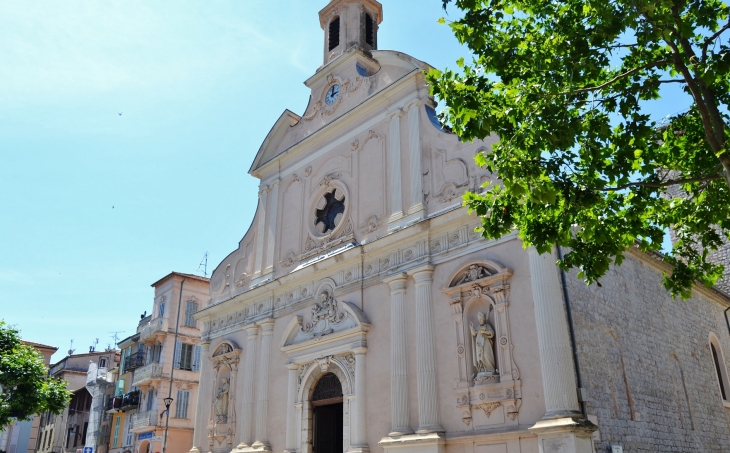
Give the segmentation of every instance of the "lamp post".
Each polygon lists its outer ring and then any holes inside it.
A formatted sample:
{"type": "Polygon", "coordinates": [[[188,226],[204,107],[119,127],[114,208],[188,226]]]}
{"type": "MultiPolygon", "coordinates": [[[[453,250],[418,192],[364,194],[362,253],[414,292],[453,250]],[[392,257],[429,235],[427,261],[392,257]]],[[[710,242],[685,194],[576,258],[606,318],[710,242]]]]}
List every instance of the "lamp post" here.
{"type": "Polygon", "coordinates": [[[173,398],[169,397],[163,399],[166,409],[166,420],[165,431],[163,440],[163,444],[162,453],[166,453],[166,446],[168,433],[169,421],[169,408],[173,401],[173,398]]]}

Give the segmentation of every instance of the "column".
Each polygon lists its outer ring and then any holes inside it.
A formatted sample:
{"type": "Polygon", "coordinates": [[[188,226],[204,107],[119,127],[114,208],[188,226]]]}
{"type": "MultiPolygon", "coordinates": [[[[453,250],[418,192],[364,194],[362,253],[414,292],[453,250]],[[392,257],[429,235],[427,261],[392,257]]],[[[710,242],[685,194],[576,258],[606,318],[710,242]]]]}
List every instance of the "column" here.
{"type": "Polygon", "coordinates": [[[421,101],[418,100],[410,104],[408,111],[409,133],[410,166],[411,192],[411,203],[407,214],[412,214],[423,210],[423,189],[422,154],[420,135],[420,115],[421,101]]]}
{"type": "Polygon", "coordinates": [[[262,331],[262,338],[260,354],[257,393],[256,431],[255,440],[253,447],[266,450],[270,450],[270,445],[268,441],[267,427],[268,405],[269,369],[271,341],[273,333],[274,319],[267,319],[260,323],[262,331]]]}
{"type": "Polygon", "coordinates": [[[242,440],[238,447],[240,449],[246,448],[251,446],[253,441],[254,406],[255,368],[256,359],[255,355],[256,347],[256,341],[258,334],[259,327],[254,324],[245,327],[248,335],[244,367],[242,429],[242,440]]]}
{"type": "Polygon", "coordinates": [[[438,421],[438,403],[436,365],[435,338],[432,301],[433,303],[432,288],[434,267],[430,265],[425,265],[411,271],[415,281],[416,291],[417,371],[419,421],[418,434],[423,434],[437,432],[444,432],[438,421]]]}
{"type": "Polygon", "coordinates": [[[278,204],[278,196],[280,181],[281,180],[277,179],[269,185],[271,193],[270,196],[272,199],[272,206],[271,211],[267,214],[268,220],[268,241],[266,245],[267,250],[265,264],[265,273],[269,273],[273,271],[274,260],[276,239],[276,233],[278,216],[277,212],[278,204]]]}
{"type": "Polygon", "coordinates": [[[262,186],[259,192],[259,206],[256,236],[256,252],[254,270],[254,275],[260,276],[263,272],[264,260],[264,239],[266,223],[266,211],[268,187],[262,186]]]}
{"type": "MultiPolygon", "coordinates": [[[[198,386],[193,439],[193,446],[190,453],[198,453],[209,450],[203,447],[207,445],[207,426],[209,414],[206,415],[204,408],[206,407],[204,394],[213,384],[210,377],[212,369],[208,362],[210,342],[203,340],[200,344],[200,363],[200,377],[198,386]]],[[[231,386],[235,385],[235,382],[231,382],[231,386]]]]}
{"type": "Polygon", "coordinates": [[[581,416],[577,394],[577,389],[573,359],[566,314],[564,306],[561,284],[559,278],[559,269],[556,264],[557,258],[554,251],[541,255],[531,246],[528,250],[539,349],[540,353],[546,409],[544,419],[581,416]]]}
{"type": "Polygon", "coordinates": [[[402,177],[401,170],[401,158],[400,117],[402,111],[399,109],[390,115],[390,138],[389,142],[391,162],[391,215],[389,221],[394,221],[403,217],[402,188],[401,181],[402,177]]]}
{"type": "Polygon", "coordinates": [[[299,365],[295,364],[287,364],[288,374],[288,387],[286,429],[286,448],[285,453],[296,453],[297,448],[296,423],[296,398],[298,374],[299,365]]]}
{"type": "Polygon", "coordinates": [[[355,406],[353,410],[351,437],[351,443],[352,447],[349,452],[364,452],[369,451],[367,440],[367,412],[366,379],[366,371],[365,356],[368,349],[364,347],[354,349],[355,361],[355,406]]]}
{"type": "Polygon", "coordinates": [[[407,357],[406,287],[407,279],[407,273],[399,273],[385,280],[390,285],[391,305],[391,410],[392,424],[390,436],[395,437],[414,432],[409,425],[408,382],[407,357]]]}

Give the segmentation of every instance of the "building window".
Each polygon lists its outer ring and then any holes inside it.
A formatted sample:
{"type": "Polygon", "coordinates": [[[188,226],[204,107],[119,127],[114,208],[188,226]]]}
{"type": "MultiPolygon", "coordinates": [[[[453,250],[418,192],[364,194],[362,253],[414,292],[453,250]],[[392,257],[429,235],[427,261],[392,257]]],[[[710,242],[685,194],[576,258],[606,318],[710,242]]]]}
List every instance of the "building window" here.
{"type": "Polygon", "coordinates": [[[159,306],[158,313],[158,317],[164,317],[165,313],[165,303],[163,302],[161,302],[159,306]]]}
{"type": "Polygon", "coordinates": [[[329,51],[331,51],[339,45],[340,41],[340,17],[338,16],[331,21],[329,25],[329,51]]]}
{"type": "Polygon", "coordinates": [[[728,382],[727,370],[725,364],[724,357],[717,338],[714,334],[711,334],[710,339],[710,348],[713,362],[722,399],[726,404],[730,404],[728,400],[728,393],[730,390],[730,386],[728,382]]]}
{"type": "Polygon", "coordinates": [[[199,346],[183,343],[178,341],[176,344],[175,367],[178,369],[190,371],[199,371],[200,363],[200,350],[199,346]]]}
{"type": "Polygon", "coordinates": [[[117,448],[118,446],[118,440],[119,436],[120,424],[121,417],[117,415],[115,422],[114,434],[113,439],[113,448],[117,448]]]}
{"type": "Polygon", "coordinates": [[[372,16],[366,13],[365,18],[365,37],[366,43],[372,47],[375,47],[375,22],[372,16]]]}
{"type": "Polygon", "coordinates": [[[154,396],[154,389],[150,389],[147,394],[147,402],[146,409],[147,411],[151,411],[153,410],[154,396]]]}
{"type": "Polygon", "coordinates": [[[188,419],[188,407],[190,392],[185,390],[178,390],[177,395],[176,415],[174,416],[177,418],[188,419]]]}
{"type": "Polygon", "coordinates": [[[191,301],[187,301],[185,317],[185,321],[184,325],[190,327],[196,327],[196,321],[193,315],[198,311],[198,303],[191,301]]]}

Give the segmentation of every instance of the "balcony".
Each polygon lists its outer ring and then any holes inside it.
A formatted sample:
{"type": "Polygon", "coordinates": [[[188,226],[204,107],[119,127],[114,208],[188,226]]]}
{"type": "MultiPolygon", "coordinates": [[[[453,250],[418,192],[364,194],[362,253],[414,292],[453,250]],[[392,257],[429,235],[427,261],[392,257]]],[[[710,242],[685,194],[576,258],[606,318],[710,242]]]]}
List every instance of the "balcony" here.
{"type": "Polygon", "coordinates": [[[111,398],[110,398],[107,403],[107,407],[106,408],[107,412],[111,412],[113,413],[118,412],[121,408],[123,397],[119,396],[111,398]]]}
{"type": "Polygon", "coordinates": [[[156,363],[152,363],[136,370],[133,377],[132,385],[135,386],[147,385],[153,380],[159,379],[163,377],[162,368],[160,364],[156,363]]]}
{"type": "Polygon", "coordinates": [[[140,340],[138,341],[144,342],[155,337],[160,334],[166,334],[168,330],[168,319],[164,318],[155,318],[142,328],[140,332],[140,340]]]}
{"type": "Polygon", "coordinates": [[[158,412],[155,410],[149,411],[132,414],[131,431],[145,431],[158,425],[158,412]]]}
{"type": "Polygon", "coordinates": [[[139,405],[140,398],[140,394],[137,390],[123,395],[121,405],[121,411],[125,411],[137,408],[139,405]]]}
{"type": "Polygon", "coordinates": [[[138,351],[125,358],[124,363],[124,374],[142,367],[145,365],[146,355],[144,351],[138,351]]]}

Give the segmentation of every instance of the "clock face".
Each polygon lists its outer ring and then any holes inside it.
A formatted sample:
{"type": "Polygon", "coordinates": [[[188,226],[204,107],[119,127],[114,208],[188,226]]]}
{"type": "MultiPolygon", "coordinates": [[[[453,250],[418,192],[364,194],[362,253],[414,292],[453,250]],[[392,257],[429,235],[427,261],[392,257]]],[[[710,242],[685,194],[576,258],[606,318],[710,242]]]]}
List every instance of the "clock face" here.
{"type": "Polygon", "coordinates": [[[327,92],[325,98],[325,102],[327,105],[331,105],[338,99],[340,92],[340,87],[338,84],[334,84],[336,85],[331,86],[327,92]]]}

